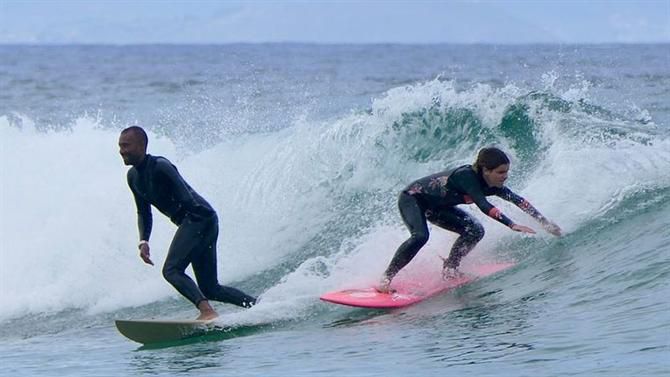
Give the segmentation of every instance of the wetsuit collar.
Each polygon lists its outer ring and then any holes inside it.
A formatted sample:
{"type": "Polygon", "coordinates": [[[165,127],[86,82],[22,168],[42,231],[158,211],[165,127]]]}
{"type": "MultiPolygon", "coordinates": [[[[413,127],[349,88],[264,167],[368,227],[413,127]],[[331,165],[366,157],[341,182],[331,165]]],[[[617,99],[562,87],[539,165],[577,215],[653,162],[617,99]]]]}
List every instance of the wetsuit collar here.
{"type": "Polygon", "coordinates": [[[146,167],[148,163],[148,161],[151,156],[150,154],[145,154],[145,155],[142,161],[137,165],[134,167],[139,171],[143,171],[146,167]]]}
{"type": "MultiPolygon", "coordinates": [[[[481,187],[488,188],[492,187],[493,186],[489,186],[483,176],[483,172],[480,170],[479,172],[475,171],[475,173],[479,180],[481,185],[481,187]]],[[[470,167],[474,172],[474,166],[473,168],[471,164],[470,167]]]]}

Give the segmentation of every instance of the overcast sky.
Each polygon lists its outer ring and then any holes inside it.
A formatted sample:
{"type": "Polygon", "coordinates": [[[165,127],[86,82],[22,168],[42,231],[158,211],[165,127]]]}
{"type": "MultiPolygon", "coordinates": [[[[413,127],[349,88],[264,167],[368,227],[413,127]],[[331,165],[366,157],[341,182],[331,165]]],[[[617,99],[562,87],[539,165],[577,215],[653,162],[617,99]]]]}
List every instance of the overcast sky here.
{"type": "Polygon", "coordinates": [[[623,42],[628,43],[670,42],[670,0],[500,0],[404,1],[400,0],[324,1],[293,1],[135,0],[0,0],[0,43],[61,44],[86,43],[132,44],[145,43],[213,43],[264,42],[355,43],[601,43],[623,42]]]}

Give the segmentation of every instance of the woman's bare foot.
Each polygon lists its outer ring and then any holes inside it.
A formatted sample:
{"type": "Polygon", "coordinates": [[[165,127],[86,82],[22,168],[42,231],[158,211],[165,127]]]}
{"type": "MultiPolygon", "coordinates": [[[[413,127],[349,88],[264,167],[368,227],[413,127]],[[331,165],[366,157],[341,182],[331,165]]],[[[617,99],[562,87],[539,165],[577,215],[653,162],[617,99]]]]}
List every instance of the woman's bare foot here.
{"type": "Polygon", "coordinates": [[[446,267],[445,267],[442,272],[442,277],[444,280],[457,279],[465,278],[467,276],[456,268],[446,267]]]}
{"type": "Polygon", "coordinates": [[[387,277],[383,277],[378,285],[374,287],[378,292],[387,294],[395,292],[395,290],[390,287],[391,281],[391,279],[387,277]]]}

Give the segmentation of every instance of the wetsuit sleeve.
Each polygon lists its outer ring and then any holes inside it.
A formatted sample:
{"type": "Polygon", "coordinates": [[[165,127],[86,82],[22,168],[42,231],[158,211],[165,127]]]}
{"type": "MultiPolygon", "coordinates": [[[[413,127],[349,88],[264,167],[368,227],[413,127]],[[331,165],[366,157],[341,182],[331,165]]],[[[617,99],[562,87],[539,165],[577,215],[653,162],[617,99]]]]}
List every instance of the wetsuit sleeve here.
{"type": "Polygon", "coordinates": [[[197,209],[198,204],[190,189],[175,167],[167,160],[163,158],[158,158],[155,165],[156,172],[163,175],[170,183],[175,200],[178,202],[182,209],[190,213],[198,213],[197,209]]]}
{"type": "Polygon", "coordinates": [[[501,210],[494,206],[487,200],[477,179],[474,175],[471,178],[469,177],[464,180],[463,184],[463,188],[475,204],[481,211],[497,221],[509,227],[514,225],[513,221],[503,214],[501,210]]]}
{"type": "Polygon", "coordinates": [[[541,223],[546,223],[547,219],[534,207],[525,199],[517,194],[513,192],[507,187],[503,187],[497,195],[503,199],[512,203],[526,213],[541,223]]]}
{"type": "Polygon", "coordinates": [[[150,203],[143,199],[136,191],[133,185],[133,181],[131,177],[131,173],[129,171],[128,178],[128,184],[133,194],[137,210],[138,220],[138,228],[139,232],[140,240],[144,240],[148,241],[150,237],[152,229],[153,221],[150,203]]]}

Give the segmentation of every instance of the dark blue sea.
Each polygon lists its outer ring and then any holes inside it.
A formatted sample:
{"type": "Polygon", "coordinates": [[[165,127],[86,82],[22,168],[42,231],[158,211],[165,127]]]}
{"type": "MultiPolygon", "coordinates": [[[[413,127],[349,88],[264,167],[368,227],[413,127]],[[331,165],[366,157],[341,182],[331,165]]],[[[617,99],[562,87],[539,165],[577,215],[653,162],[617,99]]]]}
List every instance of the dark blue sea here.
{"type": "MultiPolygon", "coordinates": [[[[0,375],[7,376],[534,376],[670,376],[670,45],[349,45],[241,44],[214,46],[139,45],[135,46],[0,46],[0,375]],[[399,190],[416,178],[472,161],[479,147],[496,145],[509,152],[512,162],[508,185],[564,229],[564,237],[554,238],[520,210],[494,197],[490,200],[515,221],[539,230],[535,237],[512,232],[470,206],[462,206],[485,225],[487,235],[463,263],[514,262],[515,267],[405,309],[390,311],[355,309],[321,302],[318,295],[333,289],[376,283],[398,246],[408,235],[395,206],[399,190]],[[136,124],[149,131],[149,153],[170,158],[190,184],[216,208],[220,219],[218,267],[220,281],[261,297],[260,303],[249,311],[218,303],[219,321],[231,331],[151,348],[128,341],[115,330],[114,319],[195,318],[197,311],[162,279],[160,265],[176,228],[155,210],[152,252],[156,267],[146,265],[138,258],[136,212],[117,145],[119,131],[136,124]]],[[[431,239],[408,268],[436,275],[455,236],[432,226],[431,239]]]]}

